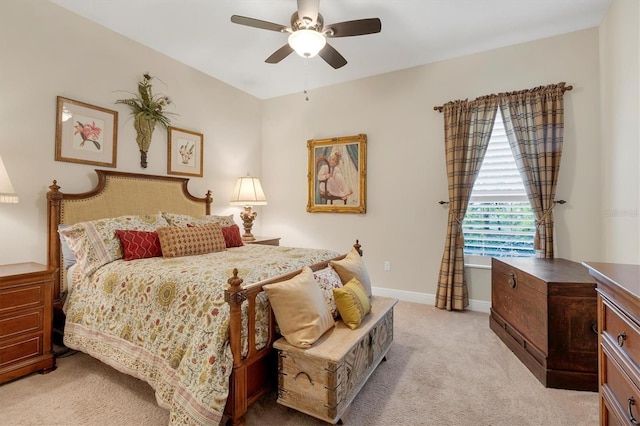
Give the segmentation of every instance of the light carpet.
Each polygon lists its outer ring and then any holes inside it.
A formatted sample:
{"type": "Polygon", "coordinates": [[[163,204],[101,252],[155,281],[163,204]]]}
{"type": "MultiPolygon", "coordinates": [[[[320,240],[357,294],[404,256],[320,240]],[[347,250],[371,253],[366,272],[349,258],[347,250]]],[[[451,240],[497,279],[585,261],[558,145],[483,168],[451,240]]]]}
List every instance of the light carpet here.
{"type": "MultiPolygon", "coordinates": [[[[420,304],[401,302],[395,308],[395,338],[386,361],[381,363],[356,398],[344,423],[348,425],[484,425],[488,426],[513,425],[597,425],[599,421],[598,393],[545,388],[500,340],[490,329],[488,314],[474,312],[449,312],[420,304]]],[[[57,359],[58,370],[46,375],[35,374],[0,386],[0,424],[10,426],[26,425],[77,426],[168,425],[168,412],[157,405],[152,389],[146,383],[123,374],[82,353],[57,359]]],[[[246,419],[247,425],[309,426],[322,425],[326,423],[277,404],[275,390],[250,407],[246,419]]]]}

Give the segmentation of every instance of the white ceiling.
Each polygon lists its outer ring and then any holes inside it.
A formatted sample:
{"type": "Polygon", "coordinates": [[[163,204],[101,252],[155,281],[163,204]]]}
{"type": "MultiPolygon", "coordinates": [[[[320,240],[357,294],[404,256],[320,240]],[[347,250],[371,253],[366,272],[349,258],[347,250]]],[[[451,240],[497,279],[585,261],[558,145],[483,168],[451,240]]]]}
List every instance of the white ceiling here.
{"type": "MultiPolygon", "coordinates": [[[[326,24],[365,18],[380,17],[383,30],[378,34],[344,38],[333,38],[328,41],[349,61],[345,67],[335,70],[318,57],[307,59],[292,54],[278,64],[265,64],[264,59],[287,42],[287,35],[230,23],[230,16],[236,14],[289,26],[291,14],[296,10],[296,0],[49,0],[59,5],[259,98],[265,99],[406,68],[587,28],[598,26],[611,0],[320,0],[320,11],[326,24]]],[[[161,75],[161,70],[141,70],[156,74],[161,75]]]]}

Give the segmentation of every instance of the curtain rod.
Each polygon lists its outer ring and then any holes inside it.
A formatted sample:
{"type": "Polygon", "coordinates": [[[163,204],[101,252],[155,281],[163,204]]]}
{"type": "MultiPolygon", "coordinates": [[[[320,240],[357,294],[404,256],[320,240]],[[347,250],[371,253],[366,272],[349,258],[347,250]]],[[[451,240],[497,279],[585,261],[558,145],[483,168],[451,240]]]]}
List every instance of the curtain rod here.
{"type": "MultiPolygon", "coordinates": [[[[433,109],[435,111],[442,112],[443,108],[443,105],[439,106],[434,106],[433,109]]],[[[566,85],[563,89],[563,91],[571,91],[573,88],[573,86],[571,85],[567,86],[566,85]]]]}
{"type": "MultiPolygon", "coordinates": [[[[563,200],[554,200],[553,202],[554,204],[558,204],[563,205],[567,203],[567,201],[562,199],[563,200]]],[[[439,202],[438,200],[438,204],[442,205],[449,204],[449,201],[440,200],[439,202]]]]}

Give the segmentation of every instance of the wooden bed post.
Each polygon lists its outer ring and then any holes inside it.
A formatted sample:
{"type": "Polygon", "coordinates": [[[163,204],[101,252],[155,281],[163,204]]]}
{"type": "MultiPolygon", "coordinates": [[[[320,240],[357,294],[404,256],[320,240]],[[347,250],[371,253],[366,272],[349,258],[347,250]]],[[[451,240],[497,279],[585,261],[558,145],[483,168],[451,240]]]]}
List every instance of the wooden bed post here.
{"type": "MultiPolygon", "coordinates": [[[[49,186],[50,190],[47,194],[48,205],[47,230],[48,234],[47,243],[47,258],[48,266],[52,266],[59,269],[61,267],[60,262],[61,257],[60,250],[60,240],[57,234],[57,226],[60,222],[61,208],[61,202],[63,198],[63,194],[59,191],[60,187],[57,185],[57,181],[53,179],[53,184],[49,186]]],[[[54,275],[54,293],[53,298],[54,304],[60,300],[60,292],[61,286],[59,272],[54,275]]]]}
{"type": "Polygon", "coordinates": [[[205,212],[206,215],[210,215],[211,213],[211,205],[213,201],[211,189],[210,191],[209,189],[205,195],[205,205],[206,203],[205,212]]]}
{"type": "Polygon", "coordinates": [[[363,252],[361,248],[361,246],[358,239],[356,239],[356,241],[354,245],[353,246],[362,258],[363,255],[363,252]]]}
{"type": "Polygon", "coordinates": [[[246,292],[242,287],[243,279],[238,276],[238,269],[234,268],[232,277],[228,279],[229,288],[225,292],[225,300],[230,306],[230,346],[233,354],[234,364],[234,368],[241,364],[241,305],[246,299],[246,292]]]}
{"type": "Polygon", "coordinates": [[[231,425],[242,424],[242,418],[246,412],[248,407],[247,394],[247,369],[243,368],[242,359],[242,341],[241,337],[242,321],[241,305],[247,298],[246,291],[242,287],[243,279],[238,276],[238,269],[234,268],[232,277],[228,279],[229,288],[225,292],[225,301],[230,305],[229,336],[229,343],[233,357],[233,369],[231,375],[229,394],[226,410],[230,417],[231,425]]]}

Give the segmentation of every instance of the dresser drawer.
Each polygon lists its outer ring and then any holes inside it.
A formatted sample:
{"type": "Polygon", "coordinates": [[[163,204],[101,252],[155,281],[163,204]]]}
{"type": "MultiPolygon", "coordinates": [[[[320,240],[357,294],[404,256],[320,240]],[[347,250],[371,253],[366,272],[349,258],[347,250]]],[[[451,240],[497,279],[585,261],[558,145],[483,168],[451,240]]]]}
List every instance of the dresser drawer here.
{"type": "Polygon", "coordinates": [[[43,329],[43,309],[30,312],[26,312],[22,314],[3,318],[0,316],[0,339],[11,338],[17,335],[26,333],[41,332],[43,329]]]}
{"type": "Polygon", "coordinates": [[[39,284],[35,284],[31,285],[25,285],[17,287],[9,287],[0,291],[0,315],[8,312],[22,309],[26,309],[43,306],[45,302],[44,299],[43,285],[39,284]]]}
{"type": "Polygon", "coordinates": [[[0,343],[0,368],[4,367],[10,364],[36,357],[43,354],[43,335],[36,335],[23,340],[11,341],[5,341],[4,343],[0,343]]]}
{"type": "Polygon", "coordinates": [[[637,363],[640,358],[640,328],[634,323],[628,320],[626,316],[621,312],[607,300],[603,298],[602,310],[603,308],[603,320],[602,329],[603,337],[610,341],[611,345],[615,345],[622,354],[633,363],[636,369],[640,368],[637,363]]]}
{"type": "Polygon", "coordinates": [[[631,422],[632,415],[636,420],[640,419],[640,390],[637,383],[632,380],[623,367],[616,360],[615,349],[609,347],[608,343],[604,343],[602,350],[602,370],[604,375],[603,390],[607,395],[609,425],[617,422],[612,420],[617,417],[618,422],[622,423],[631,422]]]}

